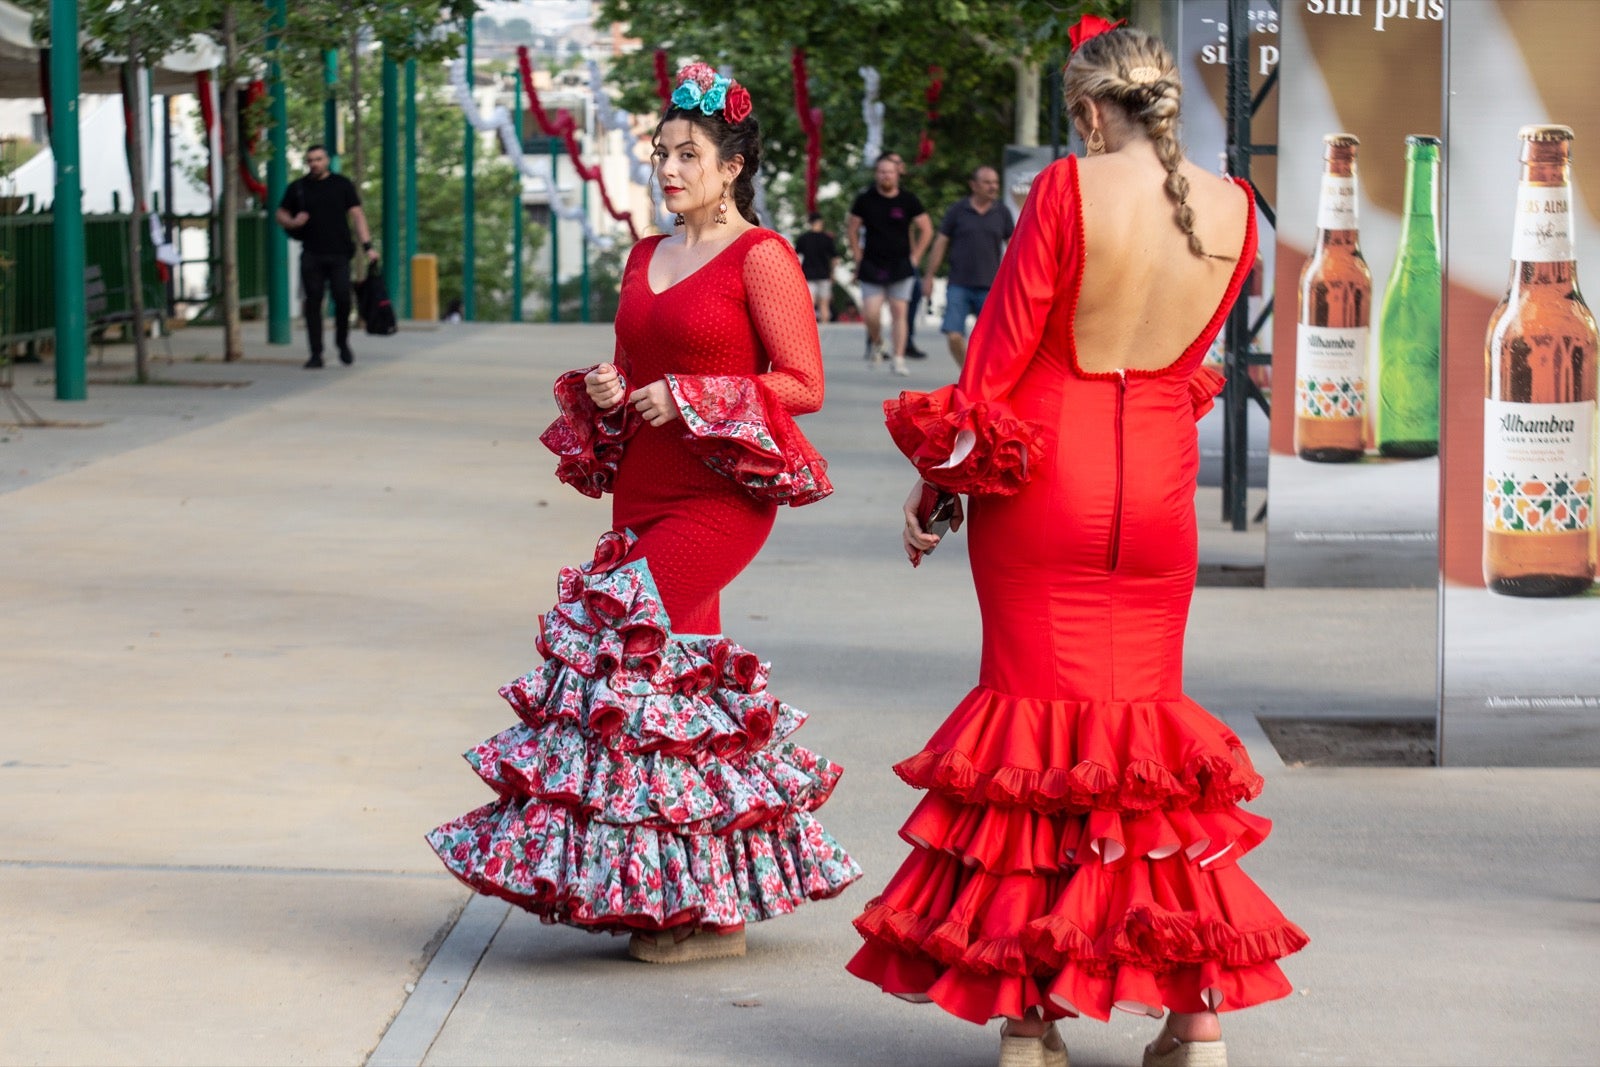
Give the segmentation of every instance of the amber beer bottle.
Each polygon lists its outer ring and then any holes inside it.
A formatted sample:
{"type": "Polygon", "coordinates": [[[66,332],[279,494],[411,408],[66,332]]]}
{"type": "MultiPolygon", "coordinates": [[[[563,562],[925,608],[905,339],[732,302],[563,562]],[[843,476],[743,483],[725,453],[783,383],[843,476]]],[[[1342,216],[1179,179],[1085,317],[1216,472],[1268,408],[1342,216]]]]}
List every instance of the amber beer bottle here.
{"type": "Polygon", "coordinates": [[[1577,287],[1569,161],[1573,131],[1565,126],[1537,125],[1521,128],[1521,177],[1517,193],[1511,275],[1507,294],[1490,319],[1487,335],[1484,452],[1484,575],[1487,586],[1496,593],[1534,597],[1567,596],[1589,590],[1596,572],[1595,498],[1597,401],[1596,350],[1600,332],[1577,287]]]}
{"type": "Polygon", "coordinates": [[[1366,383],[1372,288],[1370,271],[1359,247],[1357,152],[1359,141],[1355,136],[1341,133],[1325,135],[1325,164],[1318,210],[1316,247],[1301,273],[1298,300],[1296,362],[1295,450],[1302,459],[1319,462],[1348,462],[1361,459],[1365,448],[1366,383]]]}

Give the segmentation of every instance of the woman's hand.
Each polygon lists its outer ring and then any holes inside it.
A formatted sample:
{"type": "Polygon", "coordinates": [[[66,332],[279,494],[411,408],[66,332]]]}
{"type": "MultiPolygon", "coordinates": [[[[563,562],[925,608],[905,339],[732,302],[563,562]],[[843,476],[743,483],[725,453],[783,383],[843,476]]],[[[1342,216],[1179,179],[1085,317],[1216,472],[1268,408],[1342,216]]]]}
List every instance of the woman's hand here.
{"type": "Polygon", "coordinates": [[[676,402],[664,380],[660,380],[635,391],[628,396],[628,402],[634,406],[646,423],[655,427],[663,426],[679,418],[681,413],[676,402]]]}
{"type": "MultiPolygon", "coordinates": [[[[932,550],[940,541],[939,536],[923,530],[917,518],[917,510],[922,497],[924,482],[919,479],[913,485],[903,507],[904,525],[902,529],[902,542],[908,558],[914,567],[918,565],[923,554],[932,550]]],[[[950,528],[952,532],[959,530],[964,521],[964,508],[959,494],[955,501],[955,508],[950,528]]]]}
{"type": "Polygon", "coordinates": [[[609,363],[602,363],[588,373],[584,380],[588,395],[597,408],[603,411],[611,409],[623,401],[623,388],[620,376],[615,366],[609,363]]]}

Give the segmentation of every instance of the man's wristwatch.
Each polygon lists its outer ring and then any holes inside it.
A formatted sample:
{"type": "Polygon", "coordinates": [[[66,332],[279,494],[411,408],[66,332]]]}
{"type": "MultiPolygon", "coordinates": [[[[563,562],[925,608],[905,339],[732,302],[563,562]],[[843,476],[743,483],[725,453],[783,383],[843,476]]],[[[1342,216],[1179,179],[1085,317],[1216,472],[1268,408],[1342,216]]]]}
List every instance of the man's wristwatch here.
{"type": "Polygon", "coordinates": [[[367,251],[371,251],[373,248],[373,241],[365,241],[362,245],[363,250],[367,251]]]}

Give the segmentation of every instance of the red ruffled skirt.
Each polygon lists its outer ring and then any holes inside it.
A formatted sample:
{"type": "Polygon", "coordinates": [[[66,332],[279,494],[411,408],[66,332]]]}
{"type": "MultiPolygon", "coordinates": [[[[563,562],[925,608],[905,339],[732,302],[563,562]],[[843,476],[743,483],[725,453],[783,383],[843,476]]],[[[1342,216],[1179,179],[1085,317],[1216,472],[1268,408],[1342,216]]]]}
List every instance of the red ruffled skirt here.
{"type": "Polygon", "coordinates": [[[1112,1008],[1151,1015],[1237,1009],[1287,995],[1291,987],[1275,961],[1309,942],[1235,863],[1269,834],[1270,822],[1237,806],[1258,794],[1262,784],[1237,736],[1191,701],[1070,701],[1011,697],[980,686],[962,702],[924,750],[894,768],[906,782],[929,792],[900,831],[914,851],[855,923],[866,943],[847,965],[851,973],[906,999],[930,1001],[976,1024],[1037,1009],[1047,1018],[1086,1015],[1106,1021],[1112,1008]]]}

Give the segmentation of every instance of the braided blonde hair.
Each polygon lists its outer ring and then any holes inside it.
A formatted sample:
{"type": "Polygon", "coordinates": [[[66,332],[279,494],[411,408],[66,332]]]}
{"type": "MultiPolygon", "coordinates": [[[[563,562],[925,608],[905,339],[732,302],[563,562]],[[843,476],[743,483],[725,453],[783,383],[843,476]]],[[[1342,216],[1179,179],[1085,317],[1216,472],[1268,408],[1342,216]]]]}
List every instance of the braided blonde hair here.
{"type": "Polygon", "coordinates": [[[1188,205],[1189,181],[1179,171],[1184,156],[1176,134],[1182,85],[1171,54],[1158,38],[1133,27],[1123,27],[1089,38],[1073,55],[1063,75],[1064,95],[1070,111],[1076,113],[1086,99],[1104,100],[1117,106],[1145,130],[1168,174],[1163,187],[1175,206],[1173,220],[1187,238],[1190,251],[1198,257],[1232,259],[1208,254],[1194,227],[1194,210],[1188,205]]]}

